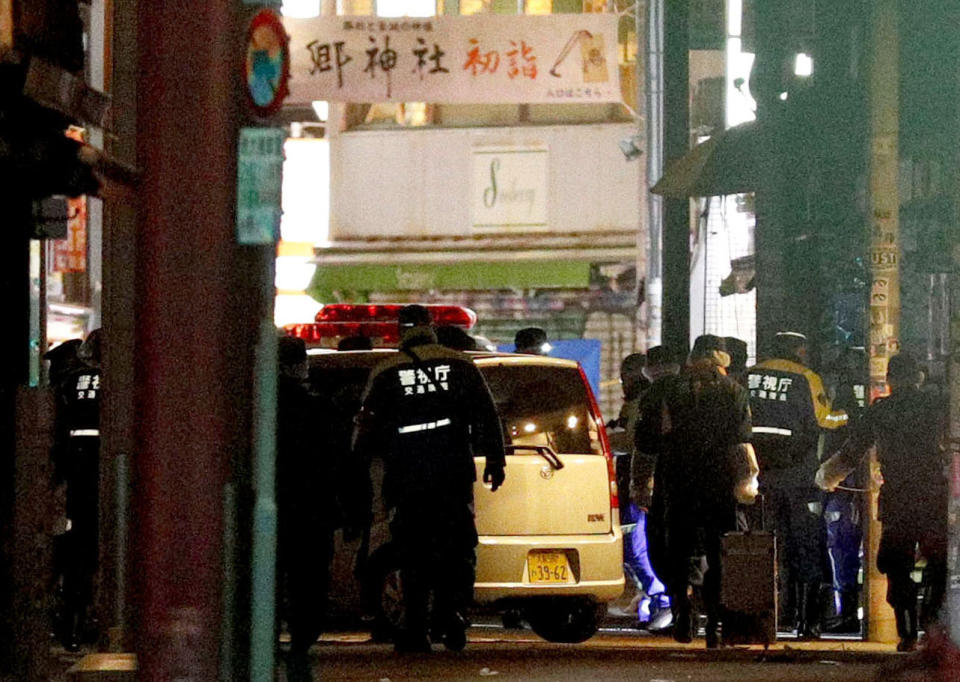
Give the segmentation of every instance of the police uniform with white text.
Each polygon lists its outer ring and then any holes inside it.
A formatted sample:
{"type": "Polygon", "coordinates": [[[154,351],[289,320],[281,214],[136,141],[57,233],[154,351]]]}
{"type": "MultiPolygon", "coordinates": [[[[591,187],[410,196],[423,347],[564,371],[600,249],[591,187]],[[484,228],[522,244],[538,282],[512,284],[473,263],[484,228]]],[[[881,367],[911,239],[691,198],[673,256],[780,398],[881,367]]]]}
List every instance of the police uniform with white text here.
{"type": "Polygon", "coordinates": [[[64,647],[76,651],[85,635],[83,631],[93,599],[94,578],[98,563],[98,523],[101,377],[99,330],[94,330],[80,348],[79,357],[85,362],[65,376],[59,387],[56,431],[57,443],[54,454],[54,464],[58,475],[66,484],[66,514],[70,524],[67,543],[67,558],[64,569],[64,593],[67,627],[63,635],[64,647]]]}
{"type": "Polygon", "coordinates": [[[815,637],[819,635],[819,594],[824,575],[824,527],[819,503],[820,493],[813,482],[819,463],[818,449],[821,429],[835,429],[846,425],[847,414],[832,410],[819,375],[805,366],[806,340],[802,334],[787,332],[777,334],[775,356],[748,369],[747,381],[753,418],[753,441],[760,466],[760,482],[768,510],[779,539],[787,575],[788,602],[793,603],[798,636],[815,637]]]}
{"type": "Polygon", "coordinates": [[[353,451],[363,456],[380,456],[384,462],[383,498],[386,508],[392,511],[391,532],[399,551],[406,624],[396,643],[398,651],[428,651],[428,599],[433,591],[433,626],[442,633],[445,646],[454,650],[464,647],[466,624],[461,611],[471,602],[475,575],[475,548],[478,541],[473,512],[473,486],[476,478],[474,456],[486,457],[485,481],[492,481],[494,491],[503,482],[505,461],[501,423],[485,380],[469,356],[438,344],[426,307],[408,305],[399,313],[402,336],[399,352],[373,369],[367,384],[353,440],[353,451]]]}

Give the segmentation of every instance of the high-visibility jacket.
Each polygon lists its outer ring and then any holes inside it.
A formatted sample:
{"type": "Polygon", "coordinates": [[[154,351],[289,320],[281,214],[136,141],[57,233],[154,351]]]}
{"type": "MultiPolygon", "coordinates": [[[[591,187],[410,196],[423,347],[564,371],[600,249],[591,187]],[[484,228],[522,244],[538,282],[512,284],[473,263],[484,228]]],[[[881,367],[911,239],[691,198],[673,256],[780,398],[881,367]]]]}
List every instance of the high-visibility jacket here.
{"type": "Polygon", "coordinates": [[[774,358],[755,365],[747,370],[747,381],[753,418],[753,439],[762,472],[773,472],[768,480],[778,479],[795,484],[812,486],[818,464],[818,442],[822,429],[832,430],[846,425],[848,417],[845,411],[832,409],[819,374],[801,364],[787,359],[774,358]]]}

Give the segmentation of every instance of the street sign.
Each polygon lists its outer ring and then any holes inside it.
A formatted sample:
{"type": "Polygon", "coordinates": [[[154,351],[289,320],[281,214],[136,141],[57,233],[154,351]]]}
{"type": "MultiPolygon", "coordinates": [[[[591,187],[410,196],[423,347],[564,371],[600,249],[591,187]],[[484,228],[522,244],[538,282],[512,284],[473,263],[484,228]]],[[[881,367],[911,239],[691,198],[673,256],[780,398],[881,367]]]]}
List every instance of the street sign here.
{"type": "Polygon", "coordinates": [[[255,245],[274,244],[279,238],[281,212],[281,197],[283,156],[283,147],[286,136],[285,130],[278,128],[246,128],[241,129],[238,150],[237,181],[237,207],[236,226],[238,243],[255,245]]]}
{"type": "Polygon", "coordinates": [[[280,109],[287,94],[290,69],[289,41],[281,19],[277,12],[271,9],[263,9],[255,15],[248,26],[244,65],[245,94],[248,103],[257,116],[266,117],[274,114],[280,109]]]}

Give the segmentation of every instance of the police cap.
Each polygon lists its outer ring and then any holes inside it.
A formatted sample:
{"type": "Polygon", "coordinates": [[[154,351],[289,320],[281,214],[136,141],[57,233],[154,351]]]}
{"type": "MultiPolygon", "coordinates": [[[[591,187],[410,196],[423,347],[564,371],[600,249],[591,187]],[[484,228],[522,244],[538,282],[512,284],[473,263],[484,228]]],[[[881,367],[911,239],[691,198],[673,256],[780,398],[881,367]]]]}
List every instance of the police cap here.
{"type": "Polygon", "coordinates": [[[278,338],[278,346],[277,355],[279,363],[285,365],[295,365],[306,360],[307,354],[304,340],[300,338],[288,336],[282,336],[278,338]]]}
{"type": "Polygon", "coordinates": [[[398,324],[401,329],[406,329],[418,326],[432,326],[432,317],[430,311],[424,306],[416,304],[412,304],[402,307],[398,314],[398,324]]]}
{"type": "Polygon", "coordinates": [[[547,343],[547,336],[545,331],[538,327],[528,327],[518,331],[515,336],[515,344],[516,350],[535,350],[539,351],[543,344],[547,343]]]}

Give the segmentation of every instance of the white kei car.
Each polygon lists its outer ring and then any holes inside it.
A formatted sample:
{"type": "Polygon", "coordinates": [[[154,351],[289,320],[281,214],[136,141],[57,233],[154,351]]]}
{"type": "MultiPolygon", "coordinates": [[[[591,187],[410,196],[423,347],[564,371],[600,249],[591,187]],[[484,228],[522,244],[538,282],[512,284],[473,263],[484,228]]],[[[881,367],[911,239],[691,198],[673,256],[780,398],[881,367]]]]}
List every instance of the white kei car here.
{"type": "MultiPolygon", "coordinates": [[[[536,633],[552,642],[581,642],[595,634],[608,602],[617,598],[624,589],[622,537],[612,456],[601,416],[584,373],[575,361],[539,356],[477,351],[471,354],[484,375],[498,406],[507,446],[506,483],[495,493],[482,483],[483,459],[478,457],[475,489],[476,521],[479,539],[474,597],[478,605],[520,611],[536,633]]],[[[370,542],[343,543],[338,532],[331,593],[333,612],[364,612],[387,637],[402,616],[400,580],[383,510],[376,501],[370,542]]],[[[352,399],[355,409],[370,369],[393,350],[311,353],[310,379],[313,390],[322,395],[336,390],[341,407],[352,399]]],[[[376,500],[380,469],[375,463],[372,473],[376,500]]]]}

